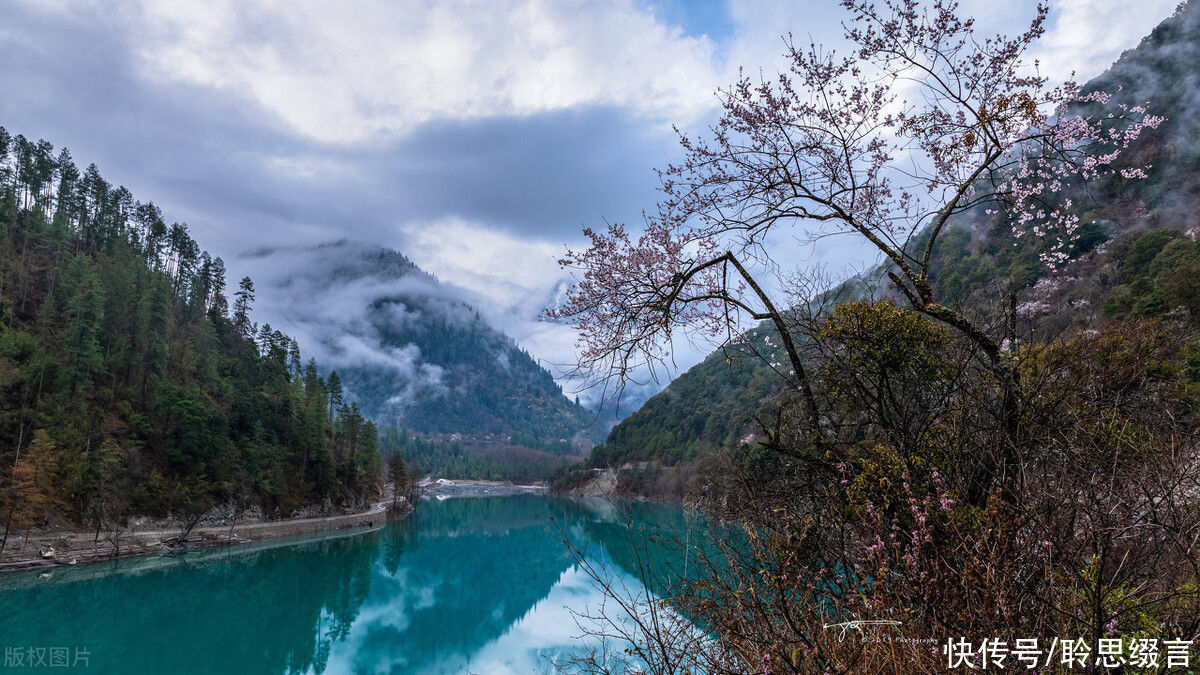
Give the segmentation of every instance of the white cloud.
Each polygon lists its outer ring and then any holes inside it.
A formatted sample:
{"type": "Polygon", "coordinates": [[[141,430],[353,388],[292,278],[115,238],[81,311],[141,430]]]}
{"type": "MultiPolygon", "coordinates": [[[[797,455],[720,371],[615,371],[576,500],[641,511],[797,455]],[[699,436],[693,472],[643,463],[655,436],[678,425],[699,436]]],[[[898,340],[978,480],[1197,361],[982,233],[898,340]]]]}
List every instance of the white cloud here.
{"type": "MultiPolygon", "coordinates": [[[[89,0],[90,12],[67,0],[25,0],[29,11],[66,16],[94,27],[98,35],[123,34],[140,88],[170,95],[195,90],[223,101],[230,93],[252,106],[213,108],[201,127],[187,127],[196,147],[218,147],[219,162],[199,165],[182,142],[164,149],[179,166],[219,166],[233,157],[231,173],[265,192],[258,208],[278,215],[279,224],[260,228],[253,221],[227,223],[222,237],[199,237],[214,250],[280,241],[381,240],[389,236],[366,224],[408,219],[384,195],[413,188],[381,182],[377,164],[354,149],[280,139],[277,153],[246,149],[208,133],[208,128],[242,123],[220,115],[265,116],[267,123],[316,141],[355,143],[404,134],[427,120],[477,120],[608,105],[635,112],[658,135],[666,121],[697,131],[715,108],[714,88],[732,83],[738,66],[770,75],[783,66],[781,34],[791,31],[797,39],[839,44],[842,13],[837,0],[729,0],[732,35],[720,46],[661,22],[644,0],[450,0],[446,2],[363,0],[351,4],[310,0],[122,0],[115,7],[89,0]],[[323,182],[353,184],[337,209],[313,210],[302,187],[323,182]],[[262,165],[267,180],[253,181],[235,169],[262,165]]],[[[563,247],[548,234],[520,236],[496,230],[484,209],[439,208],[437,212],[470,213],[470,221],[448,219],[405,223],[404,252],[445,281],[469,290],[474,306],[534,354],[555,364],[570,361],[573,335],[567,327],[535,320],[542,304],[552,298],[564,276],[555,263],[563,247]]],[[[1134,6],[1123,0],[1057,0],[1047,35],[1035,51],[1046,73],[1061,80],[1075,69],[1082,80],[1098,73],[1170,13],[1177,0],[1147,0],[1134,6]]],[[[981,31],[1020,31],[1028,22],[1036,1],[963,0],[964,10],[979,17],[981,31]]],[[[219,222],[220,207],[236,202],[238,189],[218,196],[202,190],[172,208],[172,217],[207,223],[219,222]]],[[[837,269],[860,260],[843,241],[835,240],[795,251],[796,264],[825,261],[837,269]]],[[[346,300],[328,303],[329,325],[354,321],[351,298],[368,297],[376,288],[345,286],[346,300]]],[[[469,143],[494,144],[499,160],[483,153],[471,163],[510,169],[524,160],[494,139],[473,137],[469,143]]],[[[113,99],[107,92],[88,109],[82,134],[129,125],[100,125],[113,99]]],[[[153,173],[149,164],[134,162],[120,181],[135,185],[153,173]]],[[[439,148],[423,148],[398,163],[436,163],[439,148]]],[[[512,190],[511,183],[463,181],[478,192],[512,190]]],[[[54,111],[69,110],[59,99],[45,101],[36,117],[52,119],[54,111]]],[[[576,239],[578,221],[563,217],[563,238],[576,239]]],[[[619,217],[631,202],[614,196],[609,216],[619,217]]],[[[684,368],[708,350],[702,345],[679,359],[684,368]]],[[[139,198],[162,201],[170,195],[137,189],[139,198]]],[[[42,89],[34,83],[12,89],[30,97],[42,89]]],[[[333,337],[315,329],[303,346],[333,337]]],[[[30,36],[30,42],[53,44],[58,35],[30,36]]],[[[532,188],[528,213],[543,207],[532,188]]],[[[130,144],[119,151],[138,155],[146,149],[130,144]]],[[[259,307],[273,305],[264,285],[259,307]]],[[[205,175],[192,180],[201,186],[218,177],[205,175]]],[[[112,157],[97,156],[102,169],[113,164],[112,157]]],[[[4,26],[11,35],[26,28],[4,26]]]]}
{"type": "MultiPolygon", "coordinates": [[[[539,319],[543,309],[562,295],[570,281],[570,275],[556,264],[565,250],[562,244],[519,236],[452,217],[434,223],[403,227],[404,240],[400,247],[418,266],[436,276],[442,284],[461,290],[467,301],[483,315],[489,324],[505,332],[547,368],[570,396],[578,393],[586,405],[598,405],[605,391],[598,387],[581,392],[582,382],[568,376],[576,357],[577,332],[571,326],[539,319]]],[[[655,391],[676,375],[702,360],[718,344],[710,338],[675,340],[672,349],[673,359],[664,373],[666,379],[648,388],[655,391]]],[[[651,374],[646,369],[633,374],[638,382],[650,382],[651,374]]],[[[630,391],[639,404],[646,392],[635,386],[630,391]]]]}
{"type": "MultiPolygon", "coordinates": [[[[1043,73],[1058,81],[1068,79],[1073,71],[1081,81],[1099,75],[1125,50],[1132,48],[1159,23],[1172,14],[1180,0],[1142,0],[1134,4],[1124,0],[1052,0],[1046,35],[1032,48],[1030,56],[1039,60],[1043,73]]],[[[749,72],[757,72],[760,67],[769,75],[783,66],[781,35],[791,32],[798,43],[811,39],[820,44],[844,47],[840,23],[845,15],[834,0],[817,0],[766,2],[759,0],[730,0],[731,12],[736,25],[735,39],[729,50],[729,73],[735,73],[738,65],[745,66],[749,72]]],[[[977,31],[981,34],[1000,32],[1015,34],[1026,29],[1035,12],[1036,0],[1021,0],[999,3],[992,0],[963,0],[961,12],[977,18],[977,31]]]]}
{"type": "Polygon", "coordinates": [[[372,0],[348,4],[302,0],[179,2],[174,0],[132,0],[125,12],[139,35],[136,45],[146,71],[152,77],[218,88],[244,95],[302,134],[325,141],[354,143],[381,132],[401,133],[430,119],[465,119],[537,113],[595,104],[613,105],[635,110],[656,121],[685,121],[710,107],[715,46],[706,38],[685,35],[681,29],[661,23],[635,0],[544,2],[537,0],[457,0],[437,3],[372,0]]]}
{"type": "Polygon", "coordinates": [[[529,290],[533,288],[548,290],[562,277],[556,262],[563,252],[561,244],[515,236],[502,231],[456,218],[446,218],[432,223],[412,224],[403,227],[404,243],[403,250],[419,266],[445,281],[456,285],[484,298],[491,304],[506,311],[518,308],[530,301],[529,290]]]}
{"type": "MultiPolygon", "coordinates": [[[[483,314],[490,324],[506,333],[536,357],[557,376],[561,374],[554,366],[567,364],[574,360],[576,334],[569,326],[540,320],[538,316],[568,279],[556,262],[564,250],[561,244],[518,236],[455,218],[449,218],[431,224],[411,225],[403,228],[404,241],[400,248],[420,267],[436,276],[442,283],[462,290],[470,303],[483,314]]],[[[560,378],[560,382],[570,391],[570,384],[560,378]]]]}
{"type": "Polygon", "coordinates": [[[1056,80],[1067,80],[1074,70],[1079,81],[1085,81],[1103,72],[1126,50],[1134,47],[1158,24],[1171,15],[1179,4],[1178,0],[1142,0],[1132,3],[1122,0],[1057,0],[1052,6],[1051,26],[1034,51],[1034,56],[1041,60],[1043,73],[1056,80]]]}

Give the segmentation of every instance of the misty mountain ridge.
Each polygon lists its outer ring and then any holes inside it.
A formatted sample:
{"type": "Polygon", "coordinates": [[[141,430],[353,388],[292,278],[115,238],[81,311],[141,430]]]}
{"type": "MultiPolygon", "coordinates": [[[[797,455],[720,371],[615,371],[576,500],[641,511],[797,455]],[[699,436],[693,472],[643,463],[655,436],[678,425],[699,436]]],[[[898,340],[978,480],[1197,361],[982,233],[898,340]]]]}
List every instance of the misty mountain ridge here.
{"type": "Polygon", "coordinates": [[[457,290],[442,284],[397,250],[343,240],[315,246],[263,248],[245,254],[240,261],[252,267],[257,283],[257,304],[271,323],[299,337],[325,368],[338,371],[348,398],[375,422],[429,435],[490,436],[534,446],[573,437],[590,424],[595,415],[567,398],[553,377],[507,335],[491,327],[457,290]]]}

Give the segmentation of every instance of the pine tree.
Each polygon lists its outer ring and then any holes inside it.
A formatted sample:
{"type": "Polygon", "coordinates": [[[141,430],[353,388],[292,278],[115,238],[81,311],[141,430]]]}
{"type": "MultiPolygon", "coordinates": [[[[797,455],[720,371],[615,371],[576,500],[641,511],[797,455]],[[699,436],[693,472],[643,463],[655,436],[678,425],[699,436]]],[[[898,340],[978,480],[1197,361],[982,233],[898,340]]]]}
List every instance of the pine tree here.
{"type": "Polygon", "coordinates": [[[288,341],[288,365],[289,371],[293,376],[297,376],[301,375],[303,366],[302,365],[300,349],[298,343],[294,338],[288,341]]]}
{"type": "Polygon", "coordinates": [[[360,500],[377,492],[382,470],[372,427],[345,403],[341,383],[334,377],[332,403],[315,361],[301,370],[299,343],[265,325],[261,335],[250,319],[255,287],[248,277],[239,284],[234,317],[229,317],[224,262],[200,250],[183,225],[167,226],[157,206],[135,202],[128,190],[108,184],[93,165],[80,173],[65,150],[55,154],[49,143],[11,136],[0,127],[0,374],[0,530],[7,521],[25,529],[59,507],[66,519],[104,529],[134,515],[194,517],[212,504],[256,502],[275,516],[324,498],[360,500]],[[346,408],[345,422],[332,429],[333,410],[346,408]]]}
{"type": "Polygon", "coordinates": [[[63,370],[72,394],[82,379],[89,382],[102,365],[102,356],[99,340],[99,334],[103,317],[103,305],[98,284],[90,271],[84,270],[73,295],[68,303],[66,329],[63,336],[67,358],[67,368],[63,370]]]}
{"type": "Polygon", "coordinates": [[[239,284],[239,289],[235,294],[233,322],[240,334],[246,336],[251,334],[252,330],[249,316],[255,296],[253,281],[248,277],[243,277],[239,284]]]}
{"type": "Polygon", "coordinates": [[[409,479],[408,471],[404,460],[399,452],[393,452],[388,461],[388,469],[393,485],[393,510],[398,506],[398,496],[402,494],[407,495],[409,479]]]}
{"type": "Polygon", "coordinates": [[[122,453],[120,448],[112,438],[106,438],[97,446],[89,450],[85,457],[84,482],[88,507],[96,527],[95,539],[98,540],[100,532],[108,521],[108,506],[119,493],[119,480],[122,469],[122,453]]]}
{"type": "Polygon", "coordinates": [[[224,294],[226,286],[226,270],[222,258],[214,257],[210,269],[210,276],[208,284],[211,296],[207,302],[209,321],[215,323],[219,323],[227,317],[228,312],[227,299],[224,294]]]}
{"type": "Polygon", "coordinates": [[[336,371],[332,371],[327,379],[327,387],[329,394],[329,417],[331,425],[334,419],[334,411],[340,408],[343,402],[344,390],[340,378],[336,371]]]}

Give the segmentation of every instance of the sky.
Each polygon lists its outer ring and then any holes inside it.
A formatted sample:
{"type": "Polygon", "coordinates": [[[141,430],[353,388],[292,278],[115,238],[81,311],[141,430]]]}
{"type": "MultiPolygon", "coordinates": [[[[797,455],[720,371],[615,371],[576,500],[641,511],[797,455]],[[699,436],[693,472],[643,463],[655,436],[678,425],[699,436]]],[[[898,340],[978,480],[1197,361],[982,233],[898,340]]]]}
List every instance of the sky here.
{"type": "MultiPolygon", "coordinates": [[[[614,221],[636,225],[657,200],[654,169],[679,156],[672,125],[693,133],[714,119],[717,89],[734,81],[739,68],[770,74],[781,66],[782,34],[833,44],[839,42],[841,9],[835,0],[500,0],[315,2],[311,0],[113,0],[0,0],[0,126],[68,148],[80,164],[95,163],[109,181],[127,186],[139,200],[156,202],[170,221],[186,222],[201,246],[225,259],[233,274],[272,274],[249,251],[271,246],[306,246],[342,239],[397,248],[471,301],[491,321],[546,363],[570,362],[573,333],[536,318],[567,280],[555,261],[565,247],[581,243],[580,229],[614,221]]],[[[1053,4],[1048,32],[1035,52],[1044,73],[1056,79],[1095,76],[1175,9],[1177,0],[1062,0],[1053,4]]],[[[1019,30],[1032,14],[1034,1],[963,0],[983,29],[1019,30]]],[[[869,262],[864,249],[834,238],[794,258],[838,268],[869,262]]],[[[710,345],[681,345],[676,363],[684,369],[700,359],[710,345]]]]}

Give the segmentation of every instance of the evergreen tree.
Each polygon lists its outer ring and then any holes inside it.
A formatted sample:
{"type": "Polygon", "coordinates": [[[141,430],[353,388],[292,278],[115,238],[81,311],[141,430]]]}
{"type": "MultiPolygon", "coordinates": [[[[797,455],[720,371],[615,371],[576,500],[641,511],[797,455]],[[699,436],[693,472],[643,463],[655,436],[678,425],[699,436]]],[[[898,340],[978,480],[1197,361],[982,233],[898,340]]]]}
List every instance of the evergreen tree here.
{"type": "Polygon", "coordinates": [[[80,173],[65,150],[55,155],[50,144],[12,136],[0,127],[0,374],[0,524],[20,529],[39,523],[54,511],[78,524],[113,529],[132,515],[179,516],[192,523],[215,503],[258,503],[268,515],[285,516],[303,505],[328,500],[341,504],[363,504],[379,495],[382,469],[374,427],[353,408],[334,426],[330,410],[345,407],[339,383],[332,403],[314,361],[302,369],[300,345],[280,331],[252,325],[253,282],[247,277],[239,284],[232,318],[227,307],[224,262],[202,251],[182,224],[168,225],[156,205],[136,202],[126,189],[109,185],[93,165],[80,173]]]}
{"type": "MultiPolygon", "coordinates": [[[[75,285],[75,290],[68,304],[66,328],[64,338],[66,353],[66,367],[63,372],[73,393],[81,380],[89,380],[102,366],[102,354],[99,342],[99,335],[103,314],[103,306],[97,281],[89,269],[83,268],[79,272],[75,285]]],[[[82,263],[72,260],[75,266],[82,267],[82,263]]]]}
{"type": "Polygon", "coordinates": [[[329,395],[329,417],[331,425],[334,419],[334,410],[340,408],[343,402],[344,393],[342,384],[337,372],[332,370],[327,380],[327,387],[329,395]]]}
{"type": "Polygon", "coordinates": [[[250,313],[255,296],[253,281],[248,277],[243,277],[239,284],[239,289],[235,294],[233,319],[234,325],[242,335],[248,335],[252,332],[250,322],[250,313]]]}
{"type": "Polygon", "coordinates": [[[393,485],[393,509],[397,508],[398,496],[402,494],[407,494],[407,483],[409,479],[407,468],[401,454],[397,452],[393,452],[388,460],[388,466],[389,476],[393,485]]]}

